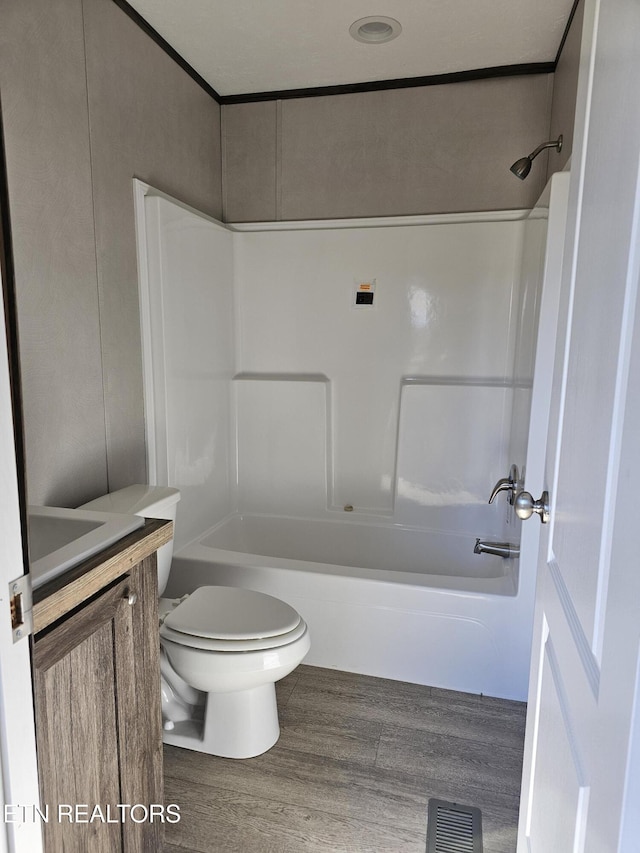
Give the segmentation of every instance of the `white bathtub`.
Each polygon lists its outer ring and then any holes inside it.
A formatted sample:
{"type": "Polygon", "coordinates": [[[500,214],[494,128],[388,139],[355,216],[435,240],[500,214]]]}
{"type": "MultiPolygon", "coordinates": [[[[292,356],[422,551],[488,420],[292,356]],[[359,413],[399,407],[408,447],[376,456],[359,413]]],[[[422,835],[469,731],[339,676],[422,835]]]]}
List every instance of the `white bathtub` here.
{"type": "Polygon", "coordinates": [[[526,698],[529,648],[522,627],[522,603],[517,593],[517,561],[473,553],[474,536],[346,520],[318,520],[262,515],[233,515],[175,555],[166,595],[177,596],[206,584],[248,587],[280,597],[298,610],[309,625],[312,644],[305,663],[434,686],[513,699],[526,698]]]}

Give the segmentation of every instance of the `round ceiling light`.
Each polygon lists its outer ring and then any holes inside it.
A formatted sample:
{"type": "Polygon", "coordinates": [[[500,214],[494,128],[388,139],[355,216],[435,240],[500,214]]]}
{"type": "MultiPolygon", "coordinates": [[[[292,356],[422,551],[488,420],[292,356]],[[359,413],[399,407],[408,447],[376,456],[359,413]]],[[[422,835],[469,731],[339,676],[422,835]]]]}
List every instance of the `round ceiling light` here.
{"type": "Polygon", "coordinates": [[[358,41],[371,44],[378,44],[390,41],[398,36],[401,32],[402,28],[400,23],[396,20],[392,18],[381,16],[374,16],[372,17],[367,17],[357,20],[350,26],[349,31],[352,37],[358,41]]]}

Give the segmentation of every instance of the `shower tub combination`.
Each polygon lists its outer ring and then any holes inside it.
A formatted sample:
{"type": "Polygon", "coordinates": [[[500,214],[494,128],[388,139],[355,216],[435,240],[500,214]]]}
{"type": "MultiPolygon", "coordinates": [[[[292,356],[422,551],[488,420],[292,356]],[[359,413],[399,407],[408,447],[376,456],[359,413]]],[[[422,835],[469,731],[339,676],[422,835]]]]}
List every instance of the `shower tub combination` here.
{"type": "MultiPolygon", "coordinates": [[[[516,341],[518,307],[514,282],[524,214],[513,212],[339,223],[297,223],[274,233],[225,227],[136,180],[136,194],[149,482],[180,488],[175,554],[166,595],[180,596],[204,585],[242,586],[271,594],[294,606],[311,628],[308,664],[509,699],[526,699],[536,567],[526,559],[474,554],[475,537],[519,542],[519,527],[504,534],[504,496],[486,505],[494,480],[525,461],[531,384],[511,385],[508,376],[527,379],[535,346],[533,322],[516,341]],[[365,275],[367,269],[379,274],[376,307],[368,313],[351,310],[352,272],[365,275]],[[364,386],[351,359],[359,351],[375,381],[364,386]],[[300,281],[311,277],[323,299],[300,299],[300,281]],[[396,485],[395,501],[379,498],[386,482],[396,485]],[[399,347],[370,346],[394,332],[399,347]],[[394,422],[397,428],[395,449],[385,436],[394,422]]],[[[536,240],[521,254],[534,268],[543,258],[544,213],[530,222],[536,240]]],[[[519,316],[535,313],[536,271],[524,275],[519,316]]]]}
{"type": "Polygon", "coordinates": [[[406,528],[393,525],[333,520],[238,514],[224,520],[175,555],[168,595],[179,595],[207,584],[248,587],[283,599],[305,616],[313,642],[305,662],[313,665],[506,698],[522,699],[526,695],[529,647],[522,625],[521,600],[516,596],[518,560],[473,554],[474,536],[406,528]]]}

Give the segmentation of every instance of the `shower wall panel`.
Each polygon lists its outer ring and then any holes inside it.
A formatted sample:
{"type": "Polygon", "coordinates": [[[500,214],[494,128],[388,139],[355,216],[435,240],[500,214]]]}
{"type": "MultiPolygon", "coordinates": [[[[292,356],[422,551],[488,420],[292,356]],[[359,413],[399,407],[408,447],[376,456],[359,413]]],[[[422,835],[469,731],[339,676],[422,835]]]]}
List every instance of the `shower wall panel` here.
{"type": "Polygon", "coordinates": [[[507,506],[501,498],[495,505],[488,505],[489,489],[509,470],[508,439],[513,393],[508,381],[488,380],[480,383],[464,381],[443,384],[427,380],[404,385],[401,397],[395,503],[396,518],[409,525],[454,532],[465,530],[485,539],[501,541],[506,536],[507,506]]]}
{"type": "Polygon", "coordinates": [[[518,335],[522,219],[506,215],[395,220],[276,229],[232,231],[148,188],[141,203],[138,183],[138,208],[145,211],[140,233],[147,236],[139,267],[149,289],[143,304],[150,480],[182,489],[182,501],[176,537],[178,547],[235,510],[301,517],[342,516],[345,510],[362,519],[381,518],[414,527],[473,532],[482,537],[505,536],[506,502],[486,503],[494,482],[508,472],[516,339],[518,335]],[[356,303],[357,291],[373,294],[373,304],[356,303]]]}
{"type": "MultiPolygon", "coordinates": [[[[237,315],[237,372],[254,377],[240,391],[238,445],[240,510],[254,508],[252,474],[260,435],[260,457],[272,459],[272,479],[261,483],[262,511],[307,515],[312,505],[326,512],[346,508],[421,526],[439,526],[436,517],[453,519],[461,506],[483,506],[496,479],[507,474],[512,375],[517,321],[517,295],[522,221],[507,218],[488,221],[486,215],[471,221],[454,217],[407,225],[367,222],[368,227],[332,227],[242,232],[235,235],[235,284],[237,315]],[[319,382],[314,397],[293,407],[293,396],[303,392],[273,380],[283,376],[326,376],[327,406],[322,408],[319,382]],[[355,307],[355,291],[362,282],[375,286],[373,306],[355,307]],[[293,439],[297,431],[307,439],[304,467],[318,474],[293,487],[300,475],[300,442],[293,439]],[[251,440],[243,422],[251,411],[251,440]],[[286,392],[286,403],[274,404],[286,392]],[[325,442],[319,439],[327,423],[325,442]]],[[[480,536],[501,525],[503,507],[495,505],[480,536]]]]}
{"type": "Polygon", "coordinates": [[[136,182],[141,282],[149,483],[180,488],[181,498],[175,535],[176,547],[181,547],[214,522],[226,516],[233,508],[234,442],[230,386],[234,368],[233,315],[232,235],[222,226],[152,191],[143,196],[145,185],[136,182]]]}
{"type": "Polygon", "coordinates": [[[266,511],[289,515],[294,504],[296,514],[316,516],[325,510],[330,479],[327,467],[330,457],[330,429],[328,423],[330,416],[330,387],[326,377],[300,374],[291,376],[275,374],[239,374],[234,385],[236,408],[236,427],[238,447],[238,499],[243,511],[260,513],[266,511]]]}

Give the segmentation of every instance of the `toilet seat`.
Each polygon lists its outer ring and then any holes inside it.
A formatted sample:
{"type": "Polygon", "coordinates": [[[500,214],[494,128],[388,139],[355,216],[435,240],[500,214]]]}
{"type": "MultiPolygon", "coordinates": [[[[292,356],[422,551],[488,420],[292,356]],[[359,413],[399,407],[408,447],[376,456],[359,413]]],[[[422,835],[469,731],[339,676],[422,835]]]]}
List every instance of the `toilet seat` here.
{"type": "Polygon", "coordinates": [[[260,592],[241,588],[209,586],[198,588],[165,617],[160,630],[161,637],[178,644],[196,649],[216,651],[239,652],[278,648],[298,640],[307,630],[306,625],[297,612],[283,601],[260,592]]]}
{"type": "Polygon", "coordinates": [[[246,652],[275,649],[292,643],[301,638],[307,632],[307,626],[302,620],[294,631],[275,637],[249,640],[231,641],[199,637],[172,630],[163,625],[160,630],[161,638],[186,647],[200,650],[225,652],[229,653],[238,652],[246,652]]]}

